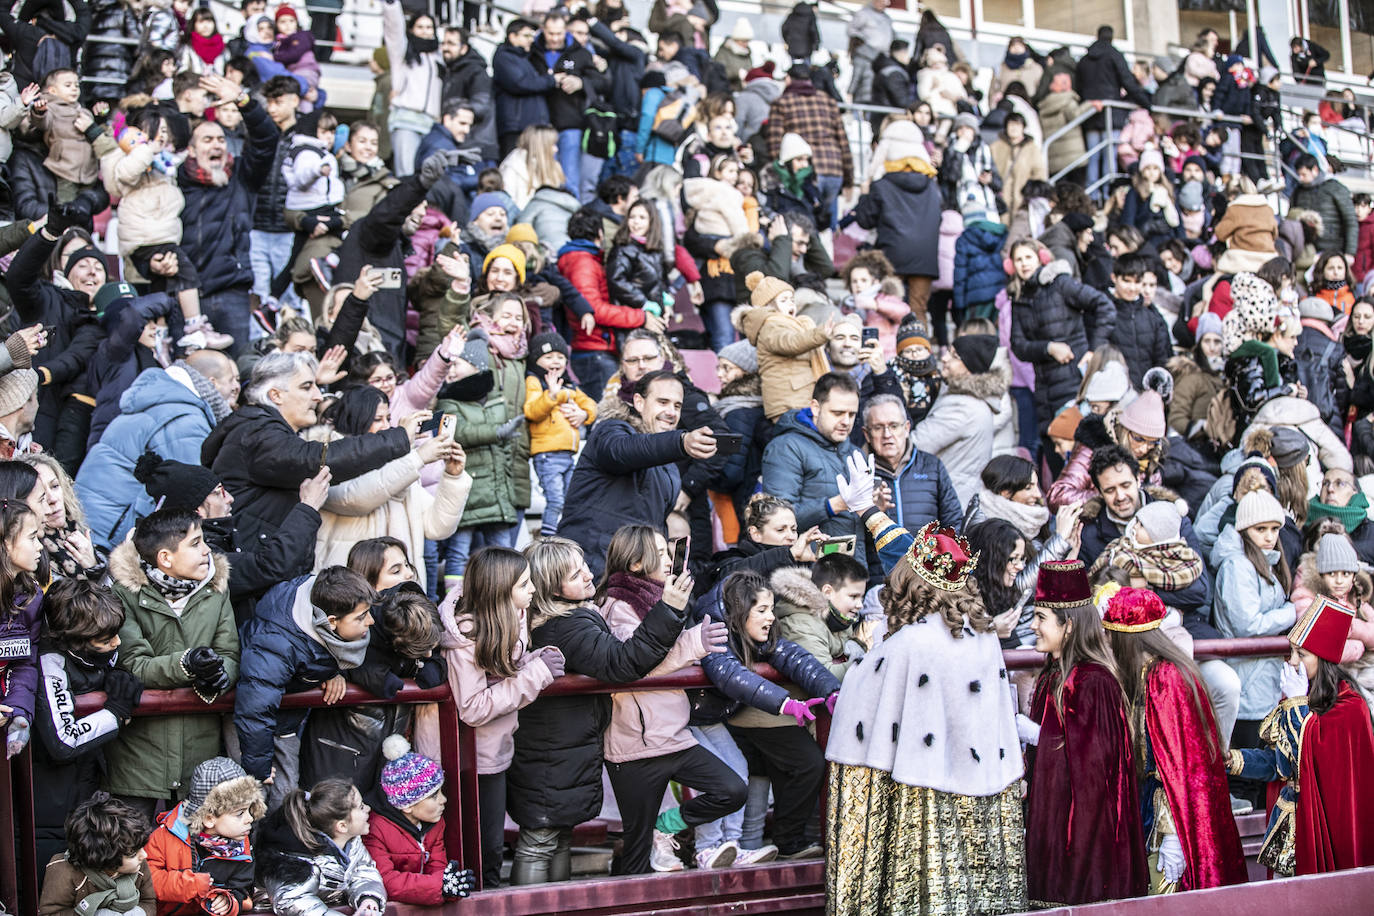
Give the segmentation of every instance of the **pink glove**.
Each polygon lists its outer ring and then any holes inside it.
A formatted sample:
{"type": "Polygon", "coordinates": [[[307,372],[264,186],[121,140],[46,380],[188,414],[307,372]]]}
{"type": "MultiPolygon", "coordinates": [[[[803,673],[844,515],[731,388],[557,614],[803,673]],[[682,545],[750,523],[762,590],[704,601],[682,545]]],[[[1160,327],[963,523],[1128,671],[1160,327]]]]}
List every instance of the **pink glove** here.
{"type": "Polygon", "coordinates": [[[804,726],[808,723],[816,720],[811,708],[826,701],[822,698],[815,698],[804,701],[799,701],[793,698],[788,698],[781,707],[780,714],[793,716],[798,726],[804,726]]]}
{"type": "Polygon", "coordinates": [[[838,697],[838,691],[825,698],[824,702],[828,713],[833,715],[838,697]]]}

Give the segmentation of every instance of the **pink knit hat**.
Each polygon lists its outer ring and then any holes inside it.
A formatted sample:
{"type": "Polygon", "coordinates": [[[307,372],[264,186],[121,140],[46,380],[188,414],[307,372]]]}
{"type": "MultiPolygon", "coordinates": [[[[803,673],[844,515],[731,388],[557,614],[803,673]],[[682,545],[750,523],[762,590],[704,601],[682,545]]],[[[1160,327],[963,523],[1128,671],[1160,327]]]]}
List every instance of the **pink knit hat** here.
{"type": "Polygon", "coordinates": [[[443,771],[437,762],[423,755],[411,751],[409,744],[403,736],[391,735],[382,744],[383,755],[388,759],[380,774],[380,784],[388,802],[397,809],[404,809],[432,795],[441,788],[444,777],[443,771]]]}
{"type": "Polygon", "coordinates": [[[1167,432],[1163,402],[1159,394],[1152,390],[1147,390],[1134,399],[1121,413],[1119,423],[1125,428],[1141,436],[1156,439],[1163,439],[1167,432]]]}

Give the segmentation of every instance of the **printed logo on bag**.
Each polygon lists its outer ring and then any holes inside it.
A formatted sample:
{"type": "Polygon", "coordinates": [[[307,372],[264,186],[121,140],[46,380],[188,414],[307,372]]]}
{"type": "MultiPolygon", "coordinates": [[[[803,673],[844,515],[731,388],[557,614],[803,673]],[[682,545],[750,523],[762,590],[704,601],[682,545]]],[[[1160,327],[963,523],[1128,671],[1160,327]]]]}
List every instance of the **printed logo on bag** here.
{"type": "Polygon", "coordinates": [[[31,654],[31,643],[27,636],[0,640],[0,659],[11,659],[28,658],[31,654]]]}

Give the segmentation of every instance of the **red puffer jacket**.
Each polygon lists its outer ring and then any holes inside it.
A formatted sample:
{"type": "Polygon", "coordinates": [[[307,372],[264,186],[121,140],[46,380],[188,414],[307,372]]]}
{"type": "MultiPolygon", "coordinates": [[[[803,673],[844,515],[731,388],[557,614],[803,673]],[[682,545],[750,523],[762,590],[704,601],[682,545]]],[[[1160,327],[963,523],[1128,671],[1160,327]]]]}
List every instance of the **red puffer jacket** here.
{"type": "MultiPolygon", "coordinates": [[[[577,326],[570,346],[573,351],[597,351],[616,352],[614,330],[627,330],[644,325],[644,311],[640,308],[611,304],[602,254],[595,243],[582,240],[571,240],[560,249],[557,265],[559,272],[573,284],[592,307],[596,322],[594,333],[588,334],[577,326]]],[[[576,327],[576,316],[569,312],[569,323],[576,327]]]]}
{"type": "Polygon", "coordinates": [[[364,846],[372,857],[382,878],[388,899],[400,903],[437,906],[443,903],[442,889],[443,873],[448,861],[444,840],[444,821],[421,828],[414,827],[402,813],[383,801],[378,801],[370,815],[370,832],[362,837],[364,846]]]}

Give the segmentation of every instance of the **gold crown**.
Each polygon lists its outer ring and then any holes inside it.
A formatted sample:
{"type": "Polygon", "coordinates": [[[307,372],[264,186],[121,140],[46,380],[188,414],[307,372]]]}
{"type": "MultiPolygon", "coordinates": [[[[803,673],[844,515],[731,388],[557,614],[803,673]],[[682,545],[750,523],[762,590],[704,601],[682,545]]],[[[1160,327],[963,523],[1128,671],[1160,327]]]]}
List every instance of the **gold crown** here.
{"type": "Polygon", "coordinates": [[[948,591],[957,591],[963,589],[970,574],[976,569],[980,554],[973,552],[967,539],[950,528],[940,528],[938,521],[931,521],[916,534],[915,539],[906,557],[912,569],[928,583],[937,588],[948,591]]]}

